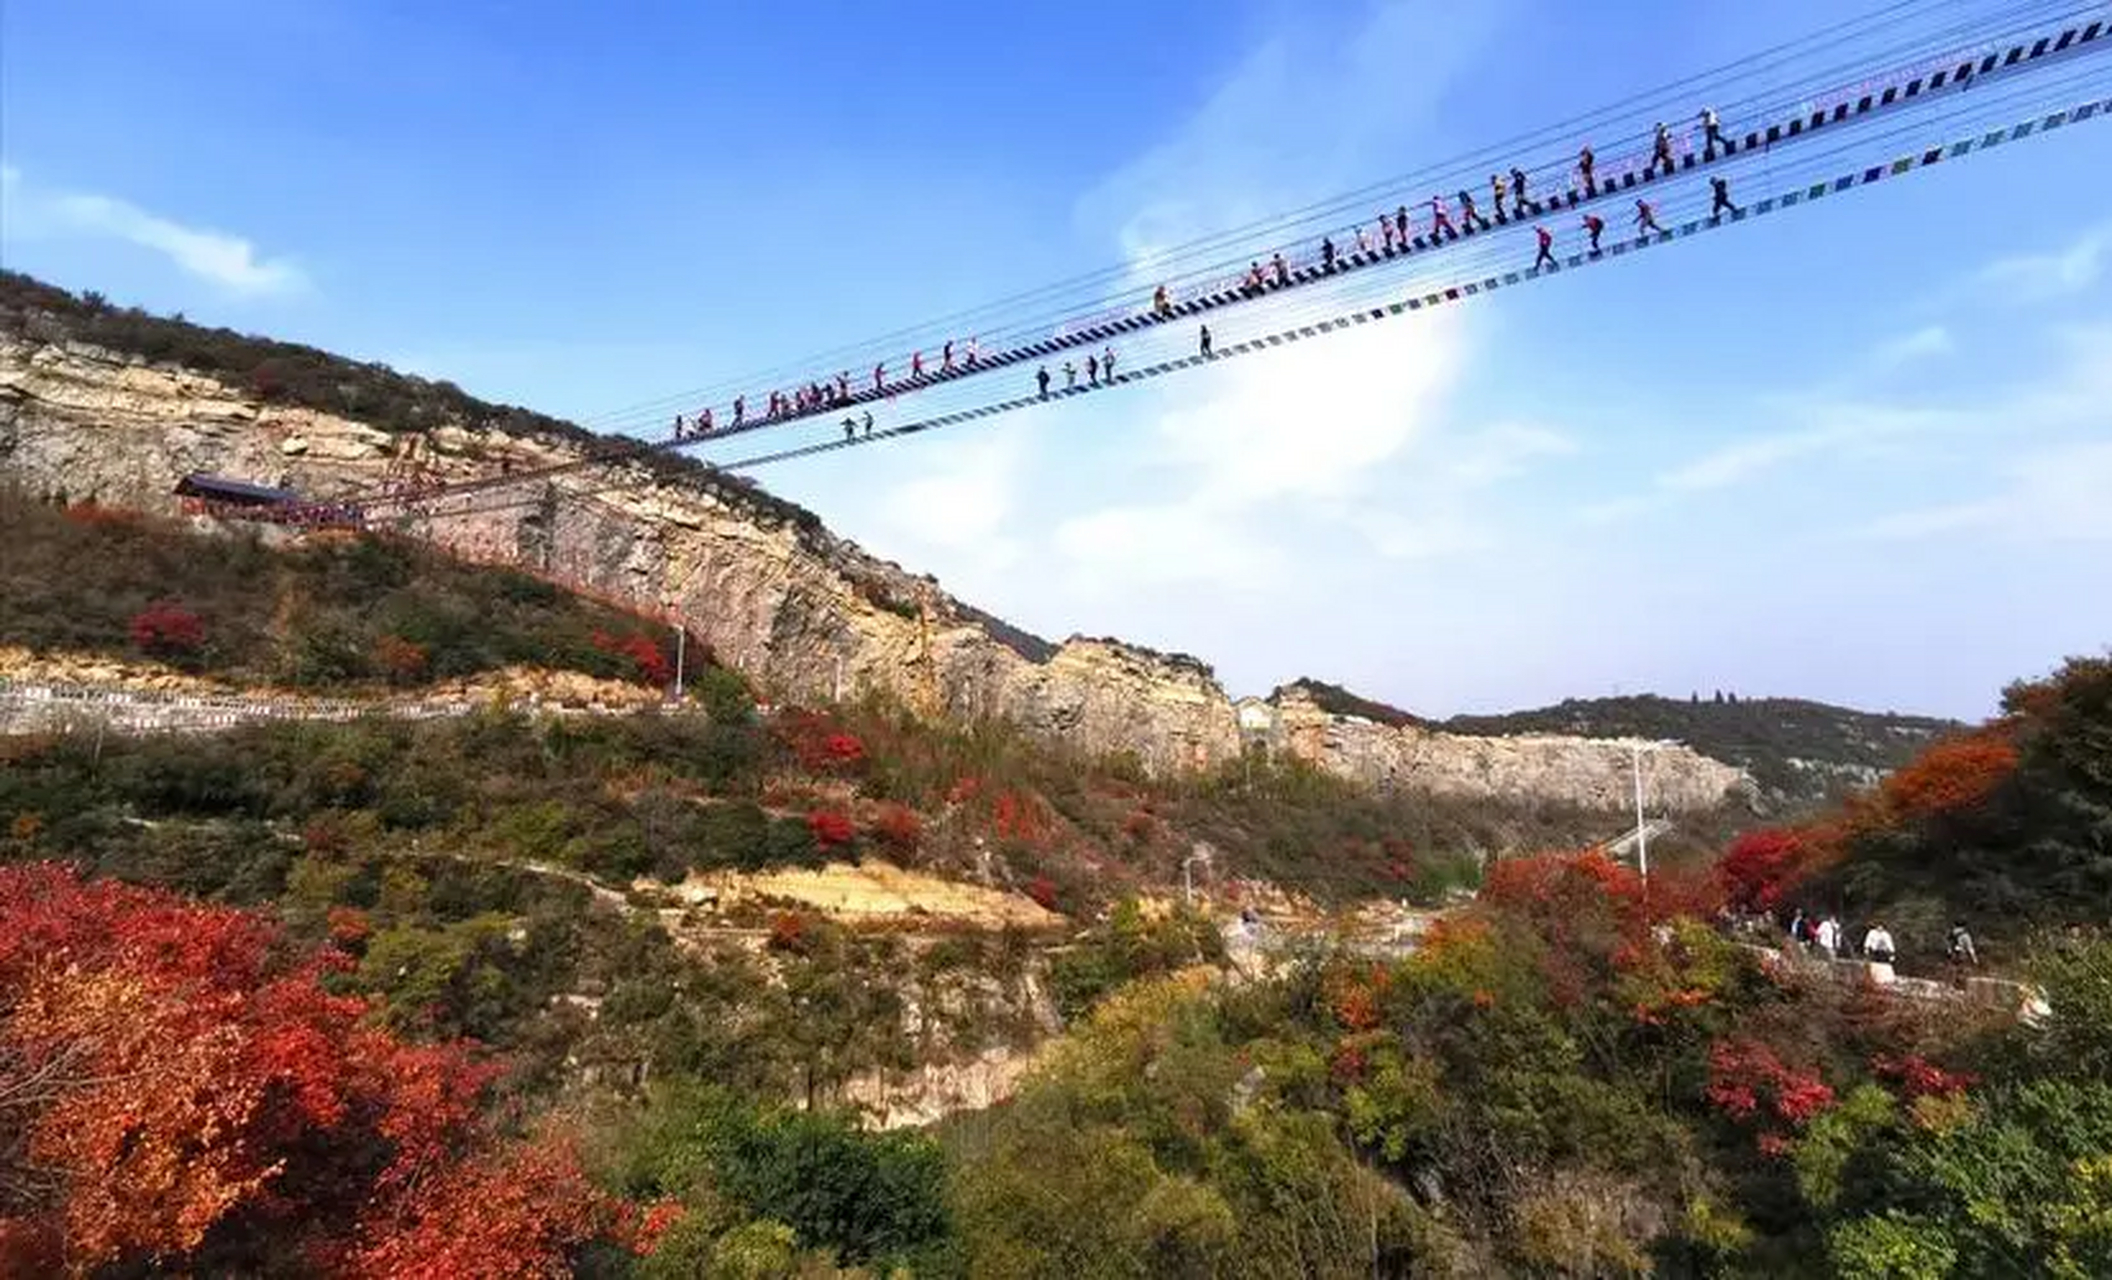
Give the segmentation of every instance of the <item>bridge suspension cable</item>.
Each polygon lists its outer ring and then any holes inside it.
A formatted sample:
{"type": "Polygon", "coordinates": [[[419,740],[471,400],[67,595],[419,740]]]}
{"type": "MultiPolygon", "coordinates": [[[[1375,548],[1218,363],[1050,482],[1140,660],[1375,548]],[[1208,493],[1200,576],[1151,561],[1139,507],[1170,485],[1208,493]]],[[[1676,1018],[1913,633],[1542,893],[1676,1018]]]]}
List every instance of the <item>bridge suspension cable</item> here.
{"type": "MultiPolygon", "coordinates": [[[[1793,209],[2054,130],[2112,116],[2112,99],[2097,82],[2091,95],[2070,105],[2017,117],[2014,100],[2027,96],[2018,88],[1996,103],[1953,109],[1959,125],[1951,142],[1924,146],[1876,164],[1861,163],[1842,169],[1838,151],[1829,158],[1807,157],[1768,194],[1719,220],[1709,217],[1700,200],[1679,202],[1686,215],[1668,218],[1662,232],[1641,238],[1622,236],[1600,251],[1563,254],[1553,269],[1489,269],[1489,273],[1454,277],[1454,284],[1431,286],[1392,301],[1347,305],[1339,297],[1332,309],[1310,301],[1288,322],[1218,350],[1210,357],[1193,354],[1166,359],[1119,375],[1113,383],[1038,396],[1028,394],[846,439],[829,439],[740,458],[713,467],[718,472],[731,473],[908,436],[1132,384],[1411,313],[1628,256],[1714,230],[1793,209]],[[1981,120],[2004,107],[2012,109],[1993,127],[1981,120]]],[[[490,495],[483,501],[432,513],[432,518],[447,519],[521,507],[541,499],[490,495]]],[[[563,496],[575,499],[637,486],[646,477],[617,475],[587,486],[567,486],[563,496]]],[[[2072,73],[2070,88],[2092,83],[2096,77],[2072,73]]],[[[1892,132],[1902,135],[1914,130],[1901,126],[1892,132]]]]}

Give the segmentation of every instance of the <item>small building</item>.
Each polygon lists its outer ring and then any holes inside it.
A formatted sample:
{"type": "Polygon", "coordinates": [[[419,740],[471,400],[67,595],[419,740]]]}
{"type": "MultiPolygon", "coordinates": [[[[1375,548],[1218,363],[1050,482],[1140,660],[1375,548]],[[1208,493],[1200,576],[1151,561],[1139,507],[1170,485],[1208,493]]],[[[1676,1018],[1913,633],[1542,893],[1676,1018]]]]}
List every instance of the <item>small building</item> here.
{"type": "Polygon", "coordinates": [[[196,503],[206,507],[256,509],[295,505],[299,500],[299,495],[293,491],[205,473],[192,473],[184,477],[175,488],[176,495],[187,500],[186,505],[196,503]]]}

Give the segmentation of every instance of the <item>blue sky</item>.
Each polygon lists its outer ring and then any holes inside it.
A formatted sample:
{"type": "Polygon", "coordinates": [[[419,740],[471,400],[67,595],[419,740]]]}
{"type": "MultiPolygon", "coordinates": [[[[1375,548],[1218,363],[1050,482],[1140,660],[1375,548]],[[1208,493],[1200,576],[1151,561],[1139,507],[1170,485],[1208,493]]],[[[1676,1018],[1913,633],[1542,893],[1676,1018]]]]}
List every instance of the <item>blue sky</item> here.
{"type": "MultiPolygon", "coordinates": [[[[11,0],[0,12],[0,154],[8,173],[0,246],[6,264],[75,288],[447,377],[478,393],[584,419],[763,369],[1387,177],[1700,70],[1840,17],[1827,3],[1472,4],[1235,0],[1050,6],[622,4],[600,13],[554,4],[11,0]]],[[[1614,692],[1730,689],[1962,715],[1986,713],[2001,684],[2112,640],[2112,128],[2094,124],[1843,200],[1473,302],[1140,387],[760,473],[872,551],[938,577],[963,598],[1046,634],[1113,634],[1210,658],[1235,694],[1310,674],[1434,715],[1614,692]]]]}

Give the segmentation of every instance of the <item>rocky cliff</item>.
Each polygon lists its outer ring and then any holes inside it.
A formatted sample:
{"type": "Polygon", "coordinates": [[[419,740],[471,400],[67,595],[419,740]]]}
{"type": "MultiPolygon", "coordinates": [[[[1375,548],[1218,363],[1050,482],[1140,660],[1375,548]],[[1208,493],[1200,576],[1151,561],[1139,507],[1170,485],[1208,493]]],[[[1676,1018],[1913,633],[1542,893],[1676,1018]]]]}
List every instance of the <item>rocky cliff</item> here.
{"type": "MultiPolygon", "coordinates": [[[[521,563],[600,595],[675,616],[770,695],[791,700],[882,689],[931,714],[1001,718],[1093,753],[1132,752],[1152,770],[1194,769],[1237,757],[1242,747],[1241,716],[1205,664],[1109,641],[1077,638],[1055,647],[1016,632],[943,594],[932,579],[912,575],[831,534],[796,509],[716,473],[635,462],[581,468],[541,481],[463,499],[399,526],[468,557],[521,563]]],[[[368,490],[414,466],[425,478],[453,482],[576,459],[584,445],[576,436],[501,429],[502,419],[435,421],[414,432],[384,430],[349,415],[277,400],[222,378],[20,325],[0,336],[0,475],[34,493],[169,510],[176,480],[193,471],[215,472],[331,498],[368,490]]],[[[1281,748],[1352,778],[1468,794],[1522,795],[1618,808],[1621,754],[1604,744],[1563,738],[1478,739],[1333,716],[1289,693],[1278,697],[1281,748]]],[[[1666,753],[1654,761],[1655,792],[1679,808],[1713,805],[1741,779],[1737,770],[1692,753],[1666,753]]]]}

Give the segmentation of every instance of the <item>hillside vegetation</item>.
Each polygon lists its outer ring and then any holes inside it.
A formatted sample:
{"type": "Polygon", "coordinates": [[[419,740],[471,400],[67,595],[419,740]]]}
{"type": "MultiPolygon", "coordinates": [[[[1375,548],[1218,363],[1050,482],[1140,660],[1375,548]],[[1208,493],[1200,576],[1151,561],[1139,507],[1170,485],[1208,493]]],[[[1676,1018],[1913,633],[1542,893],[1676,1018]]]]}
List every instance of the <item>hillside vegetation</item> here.
{"type": "Polygon", "coordinates": [[[1570,699],[1551,707],[1498,715],[1452,717],[1437,726],[1455,733],[1497,735],[1533,733],[1677,740],[1704,754],[1748,769],[1765,792],[1796,804],[1822,800],[1871,781],[1876,773],[1899,767],[1933,739],[1962,727],[1955,722],[1925,717],[1865,712],[1797,699],[1693,698],[1686,700],[1646,695],[1595,699],[1570,699]]]}
{"type": "Polygon", "coordinates": [[[1878,786],[1796,825],[1745,833],[1731,846],[1724,868],[1740,905],[1784,915],[1796,906],[1839,913],[1845,921],[1883,920],[1907,954],[1939,955],[1950,923],[1966,921],[1986,952],[2011,953],[2035,930],[2053,923],[2102,925],[2112,918],[2112,658],[2072,659],[2049,678],[2015,683],[2003,692],[2002,713],[1987,724],[1937,740],[1878,786]]]}
{"type": "MultiPolygon", "coordinates": [[[[215,535],[196,534],[171,521],[85,504],[57,507],[0,487],[0,644],[52,652],[152,659],[231,682],[337,693],[416,687],[519,665],[657,685],[669,683],[674,661],[668,628],[570,594],[524,572],[465,564],[411,541],[375,535],[317,535],[290,545],[270,545],[253,530],[236,527],[215,535]]],[[[693,660],[708,661],[708,651],[692,645],[693,660]]]]}
{"type": "MultiPolygon", "coordinates": [[[[1776,884],[1736,850],[1719,868],[1634,873],[1593,854],[1510,858],[1408,958],[1382,962],[1316,948],[1272,976],[1225,983],[1204,922],[1121,907],[1055,959],[1074,1020],[1012,1102],[913,1134],[874,1134],[820,1103],[852,1064],[915,1063],[926,1049],[910,1000],[971,1036],[1010,1036],[1002,990],[1038,965],[1024,939],[968,932],[927,949],[786,914],[761,949],[671,947],[659,926],[567,885],[531,887],[498,863],[511,836],[481,825],[532,791],[580,775],[582,789],[721,788],[681,742],[488,721],[448,745],[478,780],[445,824],[421,815],[423,852],[461,852],[457,872],[387,851],[392,819],[317,788],[360,784],[329,738],[261,737],[244,767],[187,767],[145,745],[14,744],[5,805],[61,801],[102,815],[72,829],[13,821],[15,856],[44,857],[156,804],[149,833],[196,825],[204,805],[257,827],[222,853],[270,846],[274,813],[325,802],[343,814],[301,838],[292,867],[222,888],[277,903],[257,915],[37,865],[0,869],[0,1269],[27,1274],[168,1267],[213,1274],[1020,1277],[1548,1276],[2097,1277],[2112,1268],[2112,945],[2100,930],[2112,783],[2112,663],[2092,658],[2010,691],[2002,720],[1931,750],[1826,824],[1855,828],[1814,876],[1912,864],[1927,892],[1978,895],[1991,866],[2022,887],[2001,963],[2042,983],[2046,1014],[2029,1024],[1995,1003],[1904,1000],[1795,959],[1773,963],[1708,925],[1723,900],[1776,884]],[[594,1011],[560,996],[599,982],[594,1011]],[[484,1034],[504,1059],[454,1037],[484,1034]]],[[[818,786],[892,755],[897,772],[858,774],[857,788],[911,787],[926,766],[896,747],[851,752],[838,724],[780,771],[818,786]]],[[[111,861],[104,870],[154,879],[157,863],[111,861]]]]}

